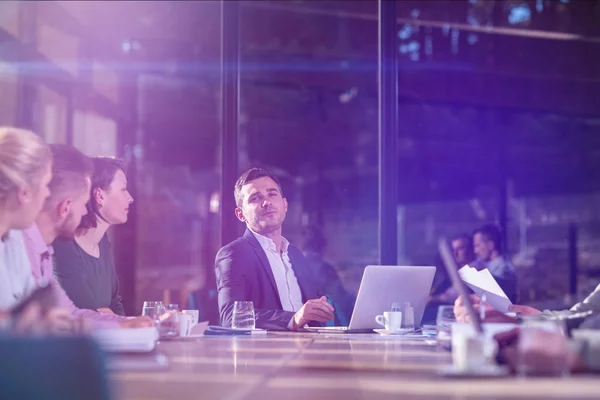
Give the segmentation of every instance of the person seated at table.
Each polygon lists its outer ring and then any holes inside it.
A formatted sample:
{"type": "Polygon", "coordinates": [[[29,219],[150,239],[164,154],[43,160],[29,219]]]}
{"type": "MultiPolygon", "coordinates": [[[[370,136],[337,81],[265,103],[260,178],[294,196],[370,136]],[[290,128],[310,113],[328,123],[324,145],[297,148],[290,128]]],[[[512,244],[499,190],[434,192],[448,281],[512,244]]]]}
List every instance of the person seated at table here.
{"type": "Polygon", "coordinates": [[[493,225],[484,225],[475,231],[473,235],[473,244],[474,250],[477,260],[474,265],[471,266],[481,270],[487,268],[507,296],[512,302],[516,302],[517,286],[517,280],[514,267],[508,258],[503,254],[501,237],[499,229],[493,225]]]}
{"type": "MultiPolygon", "coordinates": [[[[576,304],[568,310],[560,310],[556,311],[546,310],[542,311],[530,306],[516,304],[509,306],[509,311],[515,313],[517,317],[508,316],[501,312],[492,308],[488,303],[484,305],[486,315],[485,322],[500,322],[517,323],[521,317],[544,319],[555,319],[567,321],[569,327],[576,327],[584,321],[590,315],[600,312],[600,285],[598,285],[595,290],[582,301],[576,304]]],[[[462,322],[469,322],[470,318],[463,302],[462,298],[459,297],[454,304],[454,310],[457,321],[462,322]]],[[[480,298],[476,296],[471,296],[472,300],[477,310],[481,308],[481,302],[480,298]]]]}
{"type": "Polygon", "coordinates": [[[83,329],[82,325],[70,317],[67,311],[49,304],[40,304],[35,301],[14,316],[11,311],[32,294],[36,287],[21,231],[33,223],[49,194],[48,184],[51,178],[52,155],[47,145],[41,137],[29,131],[11,127],[0,127],[0,330],[9,334],[44,333],[76,333],[83,329]]]}
{"type": "Polygon", "coordinates": [[[93,172],[93,164],[91,159],[72,146],[61,144],[50,144],[53,158],[52,171],[52,178],[49,184],[50,194],[32,226],[23,231],[26,247],[32,267],[32,272],[38,286],[49,284],[55,286],[57,296],[60,305],[70,311],[72,316],[77,317],[88,318],[93,321],[94,327],[127,327],[152,326],[152,321],[147,317],[142,317],[130,319],[114,314],[100,313],[95,310],[77,308],[54,277],[52,259],[53,249],[51,245],[57,237],[72,240],[83,216],[87,214],[86,205],[90,197],[91,176],[93,172]]]}
{"type": "Polygon", "coordinates": [[[68,296],[78,308],[116,314],[123,316],[124,312],[112,250],[106,231],[113,225],[127,223],[129,207],[133,200],[127,189],[127,181],[124,161],[107,157],[92,157],[94,169],[91,179],[90,200],[87,204],[87,214],[83,216],[74,237],[70,239],[57,238],[53,243],[55,258],[55,271],[58,280],[68,296]]]}
{"type": "MultiPolygon", "coordinates": [[[[434,302],[440,304],[452,304],[458,298],[458,293],[453,287],[445,268],[442,264],[436,271],[430,302],[434,302]]],[[[466,265],[474,265],[476,258],[474,251],[472,237],[465,232],[456,236],[451,239],[451,245],[456,265],[460,268],[466,265]]]]}
{"type": "Polygon", "coordinates": [[[236,182],[234,190],[236,205],[235,216],[247,226],[244,235],[221,248],[216,256],[215,267],[221,325],[229,328],[232,324],[232,314],[235,301],[252,301],[255,309],[256,327],[273,330],[297,330],[309,323],[323,323],[334,318],[334,310],[324,296],[317,298],[317,288],[306,260],[300,251],[282,236],[282,227],[288,208],[287,200],[283,196],[281,186],[276,178],[268,172],[259,168],[252,168],[243,173],[236,182]]]}

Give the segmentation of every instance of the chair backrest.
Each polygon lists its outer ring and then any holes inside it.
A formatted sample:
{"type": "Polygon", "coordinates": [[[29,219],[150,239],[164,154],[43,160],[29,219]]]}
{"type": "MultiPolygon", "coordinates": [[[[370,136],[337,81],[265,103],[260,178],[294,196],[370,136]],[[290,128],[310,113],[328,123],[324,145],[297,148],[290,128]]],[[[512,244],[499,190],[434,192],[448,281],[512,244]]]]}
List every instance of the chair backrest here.
{"type": "Polygon", "coordinates": [[[0,338],[0,399],[55,399],[68,400],[72,399],[105,400],[110,398],[103,355],[97,344],[89,338],[0,338]]]}

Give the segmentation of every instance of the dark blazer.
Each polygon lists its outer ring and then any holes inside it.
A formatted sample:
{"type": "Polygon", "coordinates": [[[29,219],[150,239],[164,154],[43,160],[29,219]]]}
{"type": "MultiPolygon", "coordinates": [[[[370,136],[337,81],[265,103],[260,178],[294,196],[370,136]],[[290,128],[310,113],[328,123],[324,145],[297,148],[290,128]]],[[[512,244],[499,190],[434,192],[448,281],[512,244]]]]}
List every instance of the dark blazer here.
{"type": "MultiPolygon", "coordinates": [[[[271,330],[287,330],[290,321],[295,313],[283,310],[273,273],[266,254],[260,244],[251,231],[247,229],[243,236],[221,248],[217,254],[215,262],[216,277],[221,325],[225,327],[231,327],[233,306],[235,301],[252,301],[254,305],[256,318],[256,327],[271,330]]],[[[288,254],[302,294],[302,302],[319,297],[312,273],[302,253],[291,244],[288,248],[288,254]]]]}

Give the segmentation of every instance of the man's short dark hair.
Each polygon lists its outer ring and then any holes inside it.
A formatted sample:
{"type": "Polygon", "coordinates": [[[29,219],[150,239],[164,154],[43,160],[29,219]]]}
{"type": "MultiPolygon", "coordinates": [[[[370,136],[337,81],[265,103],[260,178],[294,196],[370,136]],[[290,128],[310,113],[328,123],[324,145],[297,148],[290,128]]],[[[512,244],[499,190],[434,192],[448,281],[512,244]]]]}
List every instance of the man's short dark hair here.
{"type": "Polygon", "coordinates": [[[94,167],[91,159],[73,146],[62,144],[50,144],[53,159],[52,168],[52,178],[48,186],[50,190],[50,195],[47,200],[47,204],[51,204],[57,200],[66,192],[72,190],[84,190],[86,187],[86,179],[91,177],[94,171],[94,167]]]}
{"type": "Polygon", "coordinates": [[[457,241],[458,240],[466,242],[468,246],[471,250],[473,249],[473,245],[472,236],[466,233],[461,233],[452,237],[451,242],[457,241]]]}
{"type": "Polygon", "coordinates": [[[241,193],[242,187],[250,182],[263,177],[267,177],[273,180],[277,185],[279,189],[281,195],[283,196],[281,185],[278,179],[273,175],[267,171],[261,168],[251,168],[243,173],[236,182],[234,189],[234,194],[236,205],[237,207],[241,207],[243,200],[242,194],[241,193]]]}
{"type": "Polygon", "coordinates": [[[99,212],[99,208],[94,195],[94,191],[98,188],[103,190],[107,190],[114,178],[116,174],[119,170],[126,174],[126,164],[122,159],[110,157],[95,157],[91,159],[94,167],[94,172],[91,178],[90,199],[86,206],[88,211],[86,215],[84,215],[78,229],[87,229],[97,227],[97,218],[102,218],[99,212]]]}
{"type": "Polygon", "coordinates": [[[500,230],[495,225],[491,224],[486,224],[476,230],[473,235],[478,233],[483,236],[485,240],[493,242],[496,250],[499,252],[502,252],[502,242],[500,230]]]}

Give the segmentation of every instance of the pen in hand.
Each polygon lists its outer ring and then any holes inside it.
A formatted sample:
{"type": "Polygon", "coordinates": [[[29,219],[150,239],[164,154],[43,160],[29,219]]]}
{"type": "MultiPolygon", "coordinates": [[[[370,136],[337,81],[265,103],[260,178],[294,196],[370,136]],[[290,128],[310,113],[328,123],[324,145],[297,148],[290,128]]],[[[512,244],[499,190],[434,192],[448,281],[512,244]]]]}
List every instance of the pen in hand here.
{"type": "Polygon", "coordinates": [[[480,305],[480,316],[479,316],[481,321],[485,320],[486,313],[485,308],[486,296],[484,293],[481,298],[480,305]]]}

